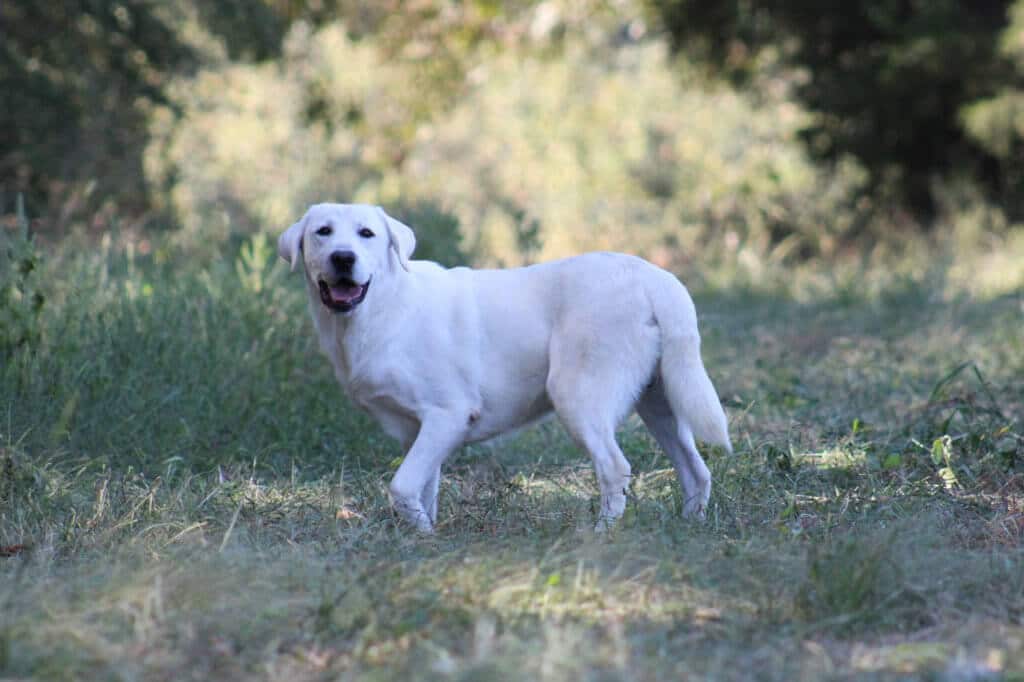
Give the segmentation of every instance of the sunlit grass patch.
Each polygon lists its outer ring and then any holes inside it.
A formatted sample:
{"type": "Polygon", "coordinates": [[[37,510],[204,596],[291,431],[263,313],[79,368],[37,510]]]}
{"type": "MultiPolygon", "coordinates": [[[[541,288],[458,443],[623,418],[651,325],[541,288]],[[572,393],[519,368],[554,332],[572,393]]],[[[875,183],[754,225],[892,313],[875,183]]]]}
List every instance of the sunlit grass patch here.
{"type": "Polygon", "coordinates": [[[852,451],[847,448],[837,448],[816,453],[800,453],[795,459],[796,463],[809,465],[824,470],[860,468],[866,466],[868,461],[867,453],[863,451],[852,451]]]}

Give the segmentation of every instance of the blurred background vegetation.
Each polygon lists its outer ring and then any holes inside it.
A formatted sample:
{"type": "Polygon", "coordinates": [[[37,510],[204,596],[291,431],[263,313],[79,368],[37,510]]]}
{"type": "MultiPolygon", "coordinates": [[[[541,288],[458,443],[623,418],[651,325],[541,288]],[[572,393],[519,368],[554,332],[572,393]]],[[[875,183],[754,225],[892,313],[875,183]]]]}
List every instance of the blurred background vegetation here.
{"type": "Polygon", "coordinates": [[[1024,39],[1024,0],[11,0],[0,0],[0,679],[861,679],[1024,679],[1024,39]],[[698,300],[705,361],[728,410],[737,458],[705,452],[716,482],[706,526],[678,522],[682,502],[664,458],[635,420],[618,432],[635,474],[622,533],[591,537],[597,492],[591,468],[560,429],[541,426],[498,445],[474,446],[446,465],[439,536],[414,539],[390,517],[387,488],[401,450],[344,400],[310,332],[304,291],[274,248],[275,237],[314,200],[378,202],[417,229],[417,256],[452,264],[514,265],[603,247],[638,253],[679,274],[698,300]]]}
{"type": "MultiPolygon", "coordinates": [[[[695,262],[727,265],[754,281],[772,264],[879,260],[921,243],[946,245],[946,252],[1022,253],[1024,204],[1024,0],[869,0],[864,2],[748,0],[709,3],[692,0],[232,0],[70,0],[58,3],[6,0],[0,8],[0,212],[10,235],[27,219],[33,233],[52,243],[112,233],[139,241],[142,254],[163,245],[213,255],[232,238],[284,228],[314,200],[382,202],[419,229],[422,254],[448,263],[513,264],[598,248],[629,250],[678,270],[695,262]]],[[[996,259],[983,280],[1003,292],[1024,282],[1019,262],[996,259]]]]}

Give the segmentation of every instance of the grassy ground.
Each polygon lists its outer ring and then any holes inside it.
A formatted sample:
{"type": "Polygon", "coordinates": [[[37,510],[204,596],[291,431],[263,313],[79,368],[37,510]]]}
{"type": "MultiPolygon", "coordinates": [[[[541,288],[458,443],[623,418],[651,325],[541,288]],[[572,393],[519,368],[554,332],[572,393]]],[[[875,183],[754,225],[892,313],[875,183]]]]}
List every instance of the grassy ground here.
{"type": "Polygon", "coordinates": [[[257,240],[236,260],[193,265],[139,259],[117,249],[66,257],[45,269],[46,302],[32,347],[0,358],[0,677],[50,679],[649,679],[1024,678],[1024,295],[971,299],[935,276],[879,287],[843,286],[804,298],[731,290],[699,294],[706,364],[729,408],[736,455],[706,452],[714,478],[709,519],[702,525],[680,520],[680,496],[666,460],[636,421],[624,424],[620,438],[636,472],[628,513],[614,533],[593,534],[597,490],[589,464],[552,422],[498,444],[462,451],[446,468],[437,536],[412,537],[387,507],[386,484],[401,455],[395,444],[346,404],[313,344],[298,282],[277,265],[264,269],[269,247],[257,240]]]}

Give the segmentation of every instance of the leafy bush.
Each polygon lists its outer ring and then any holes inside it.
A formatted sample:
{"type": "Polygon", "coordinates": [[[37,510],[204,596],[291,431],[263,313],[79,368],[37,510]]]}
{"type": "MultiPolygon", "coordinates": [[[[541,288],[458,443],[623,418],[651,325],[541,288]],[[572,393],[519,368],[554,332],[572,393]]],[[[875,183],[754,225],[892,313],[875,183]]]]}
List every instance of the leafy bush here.
{"type": "Polygon", "coordinates": [[[470,262],[470,256],[463,250],[459,221],[455,216],[442,210],[434,203],[423,201],[409,204],[401,204],[387,208],[391,214],[415,229],[417,244],[414,255],[416,259],[435,261],[447,267],[466,265],[470,262]]]}
{"type": "Polygon", "coordinates": [[[28,221],[25,215],[21,196],[19,196],[17,214],[18,220],[17,230],[13,235],[0,229],[0,358],[9,357],[16,349],[38,342],[41,332],[39,320],[45,299],[38,272],[42,256],[28,230],[28,221]]]}
{"type": "Polygon", "coordinates": [[[756,74],[766,58],[808,73],[793,93],[796,100],[818,115],[808,121],[802,134],[815,158],[832,161],[852,154],[869,172],[871,193],[893,196],[924,220],[923,227],[929,228],[940,196],[932,183],[937,176],[947,180],[966,176],[1003,201],[1014,199],[1006,183],[1021,172],[1019,161],[996,168],[988,151],[966,135],[959,117],[963,108],[1019,81],[999,48],[999,35],[1006,35],[1004,42],[1020,42],[1020,25],[1007,27],[1007,12],[1024,16],[1024,3],[1007,0],[918,3],[875,0],[853,3],[836,0],[808,4],[783,0],[761,0],[757,2],[709,3],[690,0],[646,0],[651,13],[667,31],[674,48],[703,58],[740,83],[756,74]]]}
{"type": "Polygon", "coordinates": [[[153,140],[146,153],[147,174],[154,186],[161,188],[165,206],[180,218],[185,242],[219,241],[232,231],[284,228],[315,201],[352,201],[368,194],[363,187],[374,185],[407,134],[405,110],[400,96],[412,90],[406,73],[386,63],[372,42],[352,42],[341,25],[332,25],[314,33],[302,23],[290,32],[280,64],[241,65],[228,63],[176,82],[170,90],[180,117],[169,107],[157,113],[152,124],[153,140]]]}
{"type": "MultiPolygon", "coordinates": [[[[153,141],[147,154],[148,175],[185,226],[184,239],[196,242],[222,238],[227,232],[284,226],[314,200],[367,201],[389,205],[433,203],[457,217],[470,254],[482,262],[516,263],[592,249],[639,251],[668,262],[679,252],[740,250],[827,253],[861,222],[865,204],[854,201],[864,177],[852,162],[826,172],[811,165],[796,136],[807,115],[786,100],[787,82],[778,80],[757,97],[703,80],[694,71],[673,64],[662,41],[648,39],[613,45],[567,34],[557,49],[544,54],[525,48],[496,52],[480,49],[466,89],[449,110],[425,112],[418,102],[423,86],[414,63],[390,58],[370,37],[354,42],[336,22],[315,30],[302,23],[291,29],[280,64],[219,66],[178,82],[171,91],[181,119],[166,110],[153,119],[153,141]]],[[[443,242],[452,234],[450,225],[435,236],[443,242]]],[[[430,253],[428,227],[420,254],[430,253]]]]}
{"type": "Polygon", "coordinates": [[[522,212],[541,221],[542,257],[553,257],[590,249],[612,249],[642,252],[665,262],[682,253],[735,250],[745,247],[764,254],[793,234],[784,248],[830,252],[859,219],[861,211],[854,199],[863,177],[851,162],[830,173],[813,167],[795,136],[806,115],[783,97],[757,99],[721,85],[710,85],[693,73],[680,78],[660,41],[629,43],[607,53],[579,41],[570,41],[556,59],[507,52],[482,61],[476,72],[476,84],[450,113],[432,125],[411,152],[402,173],[406,191],[450,205],[466,227],[468,239],[486,260],[516,261],[517,218],[522,212]]]}
{"type": "Polygon", "coordinates": [[[0,63],[0,87],[5,95],[0,114],[0,193],[24,192],[34,215],[40,217],[50,231],[64,232],[87,215],[102,224],[118,209],[137,218],[149,208],[141,156],[146,140],[146,122],[151,106],[166,102],[165,86],[175,74],[186,73],[209,60],[267,58],[278,53],[286,22],[274,3],[249,0],[225,0],[215,3],[194,0],[46,3],[17,0],[0,5],[4,34],[4,56],[0,63]]]}
{"type": "Polygon", "coordinates": [[[997,91],[962,108],[959,113],[961,121],[968,138],[997,160],[1002,189],[998,198],[1010,209],[1012,215],[1019,216],[1024,212],[1020,189],[1024,188],[1024,167],[1021,163],[1021,151],[1024,147],[1024,90],[1020,86],[1020,78],[1024,71],[1024,1],[1017,0],[1009,8],[1009,24],[1002,32],[997,43],[999,55],[1011,65],[1007,70],[1013,73],[1012,77],[1004,79],[997,91]]]}

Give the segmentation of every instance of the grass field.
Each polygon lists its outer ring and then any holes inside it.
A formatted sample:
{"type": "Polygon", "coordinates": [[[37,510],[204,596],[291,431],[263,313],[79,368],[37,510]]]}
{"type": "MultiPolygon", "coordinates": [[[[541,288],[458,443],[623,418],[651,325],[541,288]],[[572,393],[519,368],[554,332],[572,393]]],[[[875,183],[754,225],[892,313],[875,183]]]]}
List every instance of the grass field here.
{"type": "Polygon", "coordinates": [[[707,523],[684,522],[670,465],[637,421],[624,423],[620,437],[635,474],[627,515],[608,536],[592,533],[598,495],[591,467],[554,422],[494,445],[468,448],[446,466],[437,535],[418,538],[399,525],[387,505],[386,484],[401,455],[395,444],[346,404],[315,347],[297,279],[272,260],[268,243],[256,239],[230,257],[199,264],[107,245],[41,265],[35,285],[47,298],[29,344],[0,358],[0,678],[91,680],[325,679],[600,680],[906,678],[1024,680],[1024,291],[974,298],[936,272],[879,284],[872,273],[800,294],[731,288],[697,289],[706,364],[729,410],[735,453],[705,452],[715,480],[707,523]]]}

